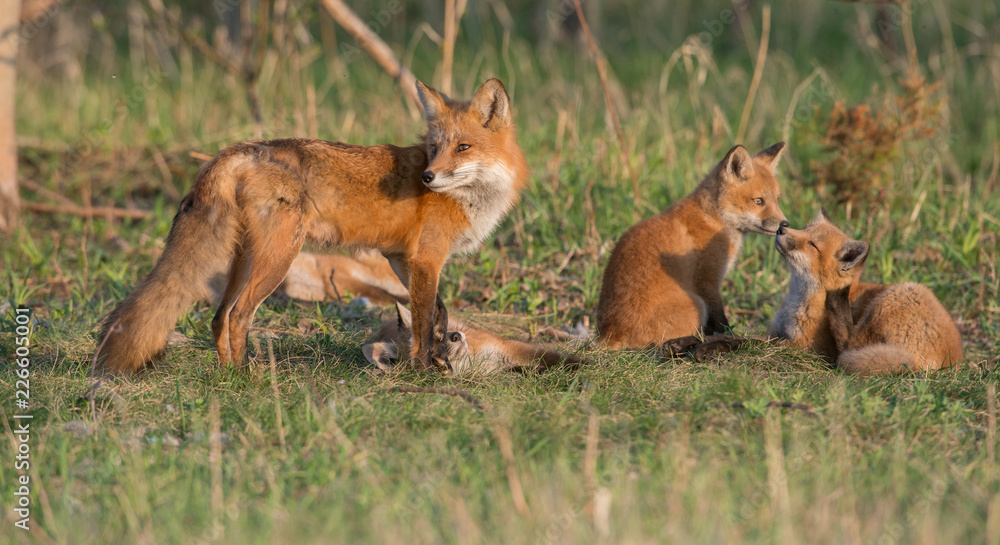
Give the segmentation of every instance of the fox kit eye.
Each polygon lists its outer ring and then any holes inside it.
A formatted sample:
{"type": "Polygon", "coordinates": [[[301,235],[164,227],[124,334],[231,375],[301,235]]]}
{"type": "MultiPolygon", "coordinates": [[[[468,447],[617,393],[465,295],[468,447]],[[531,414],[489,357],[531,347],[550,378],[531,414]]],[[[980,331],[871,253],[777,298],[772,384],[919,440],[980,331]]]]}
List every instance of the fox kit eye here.
{"type": "Polygon", "coordinates": [[[765,202],[763,198],[756,198],[752,200],[754,201],[753,202],[759,206],[764,206],[765,202]]]}
{"type": "Polygon", "coordinates": [[[432,144],[430,147],[430,153],[432,157],[436,155],[437,153],[437,149],[438,149],[436,144],[432,144]]]}
{"type": "Polygon", "coordinates": [[[809,244],[819,253],[820,251],[817,245],[811,240],[810,239],[809,244]]]}
{"type": "Polygon", "coordinates": [[[461,144],[456,148],[456,152],[462,152],[467,150],[472,146],[464,144],[461,144]]]}

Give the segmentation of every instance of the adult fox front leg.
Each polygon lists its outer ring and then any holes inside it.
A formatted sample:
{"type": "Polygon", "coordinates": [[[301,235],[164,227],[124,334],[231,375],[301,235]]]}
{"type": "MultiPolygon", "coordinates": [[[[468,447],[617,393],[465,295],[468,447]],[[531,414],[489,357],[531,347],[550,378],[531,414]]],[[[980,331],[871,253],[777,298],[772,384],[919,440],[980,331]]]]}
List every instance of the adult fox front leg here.
{"type": "Polygon", "coordinates": [[[425,134],[416,146],[359,146],[318,140],[290,139],[238,143],[222,151],[203,170],[178,211],[163,254],[153,270],[105,320],[97,359],[103,371],[135,372],[163,352],[169,332],[194,300],[207,298],[209,280],[221,276],[227,279],[225,293],[212,325],[221,363],[241,362],[254,311],[281,281],[304,241],[381,250],[409,290],[414,319],[411,357],[416,367],[428,368],[439,274],[449,255],[477,250],[516,201],[528,177],[528,168],[516,140],[509,98],[501,81],[492,78],[481,86],[470,101],[453,100],[431,88],[417,84],[427,123],[425,134]]]}

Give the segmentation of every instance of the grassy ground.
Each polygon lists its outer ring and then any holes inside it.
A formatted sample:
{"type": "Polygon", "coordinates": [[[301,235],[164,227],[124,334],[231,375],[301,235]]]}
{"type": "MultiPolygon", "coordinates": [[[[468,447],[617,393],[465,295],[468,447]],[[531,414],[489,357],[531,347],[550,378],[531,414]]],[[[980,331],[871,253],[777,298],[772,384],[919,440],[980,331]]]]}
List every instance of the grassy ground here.
{"type": "MultiPolygon", "coordinates": [[[[794,226],[802,226],[824,205],[845,230],[874,245],[865,278],[873,281],[926,283],[951,312],[964,336],[967,367],[934,375],[871,379],[847,378],[807,352],[756,345],[708,364],[667,358],[652,352],[579,348],[599,365],[576,372],[452,379],[410,372],[374,376],[362,364],[359,343],[380,320],[379,310],[360,315],[336,305],[269,299],[257,313],[254,360],[247,370],[219,369],[211,345],[211,309],[200,303],[177,327],[194,342],[172,348],[163,363],[138,377],[104,382],[92,406],[85,400],[97,322],[152,268],[177,205],[200,165],[188,152],[211,153],[254,134],[243,85],[183,41],[156,36],[155,16],[149,16],[147,39],[138,31],[89,49],[82,80],[59,80],[33,66],[22,71],[18,125],[25,199],[151,209],[148,220],[119,220],[27,213],[23,228],[0,242],[0,261],[9,304],[31,306],[31,533],[14,528],[15,436],[5,430],[0,467],[3,542],[107,543],[552,542],[1000,543],[1000,480],[995,399],[1000,331],[1000,147],[1000,49],[997,8],[984,2],[913,1],[912,22],[891,11],[887,31],[901,53],[887,53],[878,43],[873,7],[834,3],[774,6],[767,59],[758,58],[762,8],[754,3],[749,25],[726,24],[725,6],[627,2],[595,28],[613,72],[612,89],[640,190],[638,202],[605,113],[601,86],[583,46],[571,40],[529,40],[528,23],[505,27],[499,4],[473,3],[463,22],[456,59],[456,95],[467,95],[493,74],[507,82],[534,180],[518,206],[479,254],[453,259],[442,276],[442,293],[455,313],[509,332],[592,319],[607,253],[623,230],[688,192],[735,141],[756,63],[763,62],[760,83],[743,130],[751,151],[787,139],[782,207],[794,226]],[[883,201],[861,196],[847,208],[816,185],[810,161],[824,161],[822,119],[837,100],[881,106],[907,71],[904,35],[913,28],[919,67],[946,103],[936,137],[910,140],[890,162],[883,201]],[[363,394],[398,385],[458,387],[485,402],[481,409],[460,398],[425,394],[363,394]],[[767,407],[770,400],[805,404],[796,408],[767,407]]],[[[300,135],[360,143],[411,142],[421,131],[393,82],[365,57],[339,57],[308,6],[294,5],[287,18],[313,38],[275,41],[259,60],[265,137],[300,135]]],[[[739,331],[762,334],[787,288],[788,271],[766,237],[750,234],[737,267],[723,287],[730,319],[739,331]]],[[[426,38],[411,41],[419,21],[404,12],[382,31],[427,82],[439,82],[438,49],[426,38]]],[[[0,371],[3,421],[14,425],[15,368],[7,363],[0,371]]],[[[15,353],[15,314],[3,310],[0,351],[15,353]]],[[[510,8],[521,22],[530,9],[515,2],[510,8]]]]}

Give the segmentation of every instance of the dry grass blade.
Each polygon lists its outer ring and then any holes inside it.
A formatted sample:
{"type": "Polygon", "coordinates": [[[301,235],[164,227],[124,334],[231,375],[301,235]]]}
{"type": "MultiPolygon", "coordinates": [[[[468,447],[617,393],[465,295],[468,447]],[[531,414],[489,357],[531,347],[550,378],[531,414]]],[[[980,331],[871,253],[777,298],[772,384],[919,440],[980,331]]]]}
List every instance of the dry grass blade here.
{"type": "Polygon", "coordinates": [[[513,503],[516,511],[522,516],[526,516],[530,513],[524,496],[523,489],[519,475],[514,464],[513,444],[510,436],[510,432],[499,417],[494,415],[492,419],[492,426],[500,451],[505,463],[505,472],[511,492],[513,503]]]}
{"type": "Polygon", "coordinates": [[[280,445],[283,451],[286,449],[286,436],[283,424],[282,415],[282,408],[280,400],[281,398],[277,383],[276,360],[273,349],[273,341],[268,337],[268,354],[270,365],[270,372],[272,389],[275,401],[276,422],[279,436],[280,445]]]}
{"type": "MultiPolygon", "coordinates": [[[[520,515],[527,516],[529,511],[520,478],[514,463],[513,445],[509,431],[497,414],[490,414],[490,421],[492,430],[505,463],[505,472],[515,509],[520,515]]],[[[436,387],[397,386],[373,391],[364,394],[358,398],[364,399],[384,394],[397,393],[413,393],[447,395],[461,398],[467,401],[480,410],[490,410],[490,405],[476,398],[466,391],[456,388],[436,387]]]]}
{"type": "Polygon", "coordinates": [[[110,207],[81,206],[71,205],[62,205],[31,202],[25,202],[24,207],[28,210],[38,213],[43,213],[66,214],[89,218],[100,217],[119,219],[145,219],[152,216],[151,212],[144,210],[133,210],[110,207]]]}
{"type": "Polygon", "coordinates": [[[484,403],[470,394],[469,392],[455,388],[429,387],[398,386],[369,392],[359,397],[365,399],[379,395],[394,393],[420,393],[446,395],[459,397],[469,402],[479,409],[484,409],[484,403]]]}
{"type": "Polygon", "coordinates": [[[220,410],[218,399],[213,399],[209,407],[210,432],[209,437],[210,452],[209,456],[211,479],[211,512],[218,523],[224,510],[224,498],[222,484],[222,457],[221,446],[222,442],[220,410]]]}
{"type": "Polygon", "coordinates": [[[442,67],[442,74],[441,91],[449,96],[452,92],[454,50],[458,32],[458,27],[467,5],[467,0],[446,0],[445,5],[444,38],[443,44],[442,67]]]}
{"type": "Polygon", "coordinates": [[[637,177],[628,154],[628,148],[625,137],[610,90],[603,56],[590,29],[583,12],[580,0],[574,0],[575,9],[591,53],[594,59],[605,97],[607,111],[611,118],[619,141],[621,157],[626,167],[632,182],[635,203],[634,210],[637,220],[639,212],[639,205],[641,201],[637,177]]]}
{"type": "Polygon", "coordinates": [[[95,375],[98,357],[105,345],[108,339],[118,325],[118,320],[108,328],[108,332],[101,341],[94,353],[91,363],[92,363],[89,376],[90,386],[86,395],[91,413],[92,421],[96,423],[96,408],[94,396],[101,383],[100,379],[95,383],[95,375]]]}
{"type": "Polygon", "coordinates": [[[763,18],[761,38],[760,44],[758,49],[757,58],[751,83],[744,106],[736,136],[736,143],[742,143],[748,126],[749,118],[762,75],[767,56],[770,30],[770,5],[766,3],[763,7],[763,18]]]}
{"type": "MultiPolygon", "coordinates": [[[[815,415],[814,408],[810,405],[803,403],[798,403],[782,401],[769,401],[766,405],[767,408],[787,408],[796,410],[800,410],[810,415],[815,415]]],[[[733,402],[728,405],[728,407],[744,409],[748,407],[742,402],[733,402]]]]}
{"type": "Polygon", "coordinates": [[[589,415],[584,457],[584,465],[583,470],[586,493],[588,497],[588,501],[585,507],[585,511],[593,520],[595,512],[594,508],[595,496],[597,489],[597,456],[599,440],[600,425],[598,412],[592,407],[589,407],[589,415]]]}
{"type": "MultiPolygon", "coordinates": [[[[997,472],[995,447],[996,443],[997,413],[996,390],[995,384],[989,384],[986,391],[987,401],[987,466],[990,478],[993,482],[995,488],[1000,477],[997,472]]],[[[986,543],[1000,543],[1000,494],[995,494],[989,502],[987,509],[986,534],[987,534],[986,543]]]]}

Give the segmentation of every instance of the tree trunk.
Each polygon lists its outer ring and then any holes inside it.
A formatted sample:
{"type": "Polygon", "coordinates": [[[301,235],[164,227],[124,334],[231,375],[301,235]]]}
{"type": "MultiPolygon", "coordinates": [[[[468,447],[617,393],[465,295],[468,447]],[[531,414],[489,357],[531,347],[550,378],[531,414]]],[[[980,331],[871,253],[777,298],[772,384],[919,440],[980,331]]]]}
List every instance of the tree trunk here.
{"type": "Polygon", "coordinates": [[[0,0],[0,232],[10,232],[17,223],[20,203],[17,180],[17,147],[15,129],[15,108],[17,55],[20,39],[20,26],[21,0],[0,0]]]}

